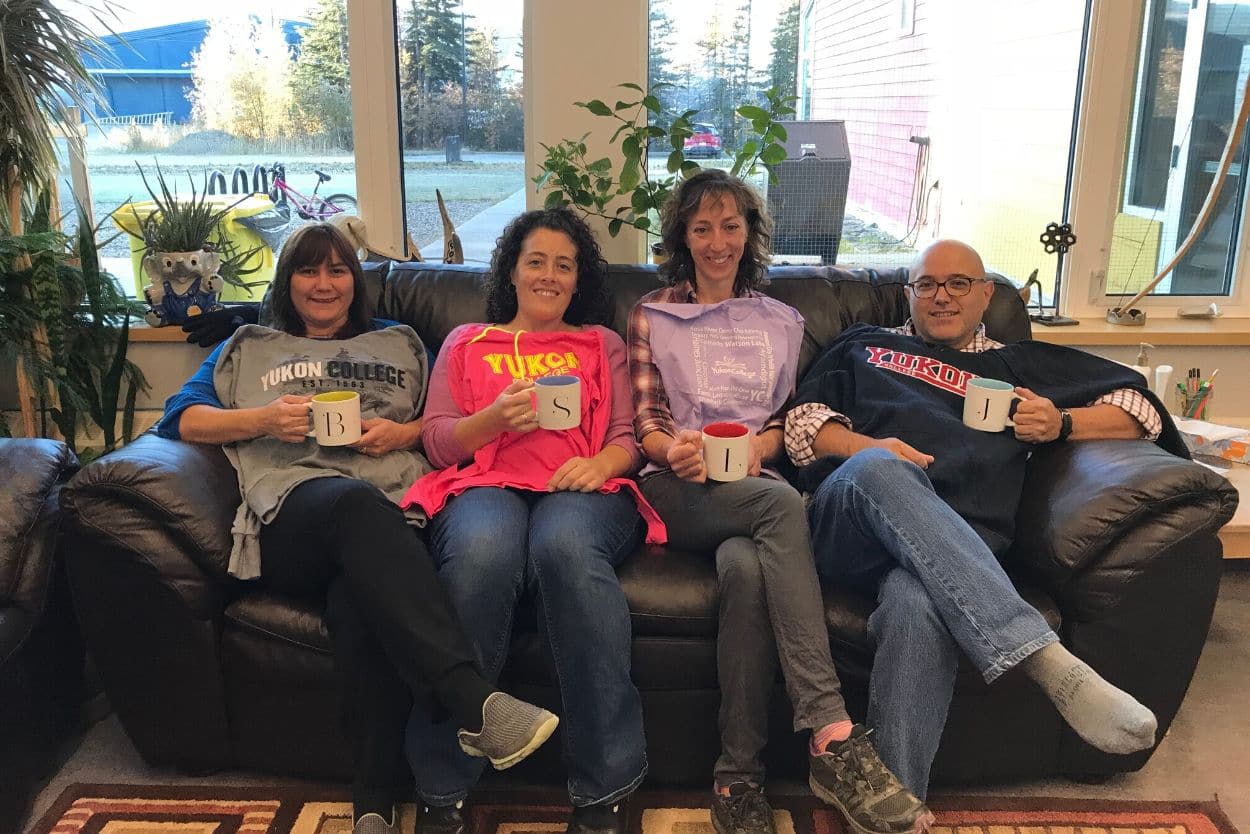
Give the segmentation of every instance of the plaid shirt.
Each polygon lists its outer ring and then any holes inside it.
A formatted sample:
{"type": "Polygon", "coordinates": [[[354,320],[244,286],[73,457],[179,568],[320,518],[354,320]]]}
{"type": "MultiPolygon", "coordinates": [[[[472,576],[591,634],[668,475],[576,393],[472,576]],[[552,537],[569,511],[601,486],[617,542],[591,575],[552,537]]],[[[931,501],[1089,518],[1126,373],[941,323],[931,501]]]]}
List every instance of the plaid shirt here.
{"type": "MultiPolygon", "coordinates": [[[[697,303],[692,286],[687,281],[677,286],[660,288],[642,297],[632,310],[629,317],[628,334],[629,365],[632,384],[635,413],[634,424],[636,436],[640,441],[655,430],[675,437],[678,429],[673,419],[660,370],[654,363],[650,343],[649,323],[642,307],[642,303],[697,303]]],[[[783,429],[786,410],[785,406],[769,419],[760,430],[783,429]]],[[[748,290],[742,297],[752,298],[761,297],[758,293],[748,290]]]]}
{"type": "MultiPolygon", "coordinates": [[[[794,408],[787,415],[784,434],[787,453],[796,465],[803,466],[815,462],[816,456],[813,447],[817,433],[826,422],[832,420],[850,429],[854,428],[850,419],[821,403],[805,403],[794,408]]],[[[1131,389],[1119,389],[1095,399],[1090,405],[1109,404],[1120,408],[1137,421],[1147,439],[1156,440],[1162,432],[1162,420],[1156,410],[1144,396],[1131,389]]],[[[978,353],[1003,347],[1003,344],[989,338],[982,323],[977,328],[971,341],[962,352],[978,353]]],[[[910,319],[899,328],[884,328],[887,332],[910,336],[917,335],[910,319]]]]}

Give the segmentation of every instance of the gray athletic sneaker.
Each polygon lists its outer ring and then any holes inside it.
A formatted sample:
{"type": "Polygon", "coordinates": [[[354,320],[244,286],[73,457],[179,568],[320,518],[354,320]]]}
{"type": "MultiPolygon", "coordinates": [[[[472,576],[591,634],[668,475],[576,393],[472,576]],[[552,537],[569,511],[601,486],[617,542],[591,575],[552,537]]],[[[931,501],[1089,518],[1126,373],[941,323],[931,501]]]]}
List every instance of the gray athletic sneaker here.
{"type": "Polygon", "coordinates": [[[487,757],[496,769],[502,770],[520,762],[545,742],[554,731],[560,719],[550,711],[515,698],[503,692],[493,692],[485,701],[482,708],[483,719],[481,732],[472,733],[462,729],[458,731],[459,744],[466,754],[476,757],[487,757]]]}
{"type": "Polygon", "coordinates": [[[879,758],[868,738],[869,733],[857,723],[847,741],[831,743],[825,753],[810,757],[809,786],[816,796],[839,809],[855,831],[861,834],[905,834],[925,831],[933,822],[934,818],[925,805],[905,788],[879,758]]]}
{"type": "Polygon", "coordinates": [[[372,812],[363,815],[355,824],[353,828],[353,834],[396,834],[396,828],[378,814],[372,812]]]}

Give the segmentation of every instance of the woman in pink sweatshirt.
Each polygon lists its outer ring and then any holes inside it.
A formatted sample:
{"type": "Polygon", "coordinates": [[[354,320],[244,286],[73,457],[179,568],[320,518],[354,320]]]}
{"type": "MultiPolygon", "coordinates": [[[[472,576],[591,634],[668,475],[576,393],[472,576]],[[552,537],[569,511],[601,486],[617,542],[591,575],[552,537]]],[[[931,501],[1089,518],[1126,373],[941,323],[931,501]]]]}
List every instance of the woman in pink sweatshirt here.
{"type": "MultiPolygon", "coordinates": [[[[624,341],[603,324],[610,315],[604,280],[606,264],[588,226],[567,209],[523,213],[505,229],[494,252],[488,280],[487,323],[460,326],[446,338],[432,372],[422,436],[430,463],[443,469],[416,481],[404,502],[419,504],[431,517],[430,540],[440,573],[489,677],[495,680],[506,657],[517,600],[530,594],[537,598],[541,632],[549,642],[563,701],[564,751],[572,809],[568,834],[620,830],[619,802],[640,784],[647,770],[640,699],[630,677],[630,616],[614,568],[638,545],[644,526],[639,510],[650,511],[627,476],[639,467],[642,458],[633,437],[631,396],[624,341]],[[580,424],[568,429],[540,429],[535,401],[535,379],[547,376],[575,376],[580,382],[580,424]]],[[[455,727],[418,713],[409,726],[409,756],[425,808],[422,830],[426,834],[452,834],[464,823],[463,801],[483,769],[455,744],[455,727]]],[[[655,520],[649,539],[662,540],[662,526],[655,520]]]]}

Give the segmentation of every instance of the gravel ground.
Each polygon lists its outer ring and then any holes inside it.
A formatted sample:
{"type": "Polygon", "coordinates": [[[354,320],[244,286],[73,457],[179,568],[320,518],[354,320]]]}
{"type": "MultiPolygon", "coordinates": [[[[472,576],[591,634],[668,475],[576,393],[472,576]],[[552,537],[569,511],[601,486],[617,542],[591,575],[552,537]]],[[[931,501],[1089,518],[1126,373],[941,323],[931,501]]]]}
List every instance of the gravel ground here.
{"type": "MultiPolygon", "coordinates": [[[[442,223],[436,202],[410,202],[406,206],[408,229],[419,248],[442,238],[442,223]]],[[[446,207],[454,225],[458,226],[490,206],[493,201],[445,201],[446,207]]],[[[128,257],[130,253],[130,238],[124,234],[119,236],[101,249],[101,254],[108,257],[128,257]]],[[[283,241],[302,222],[293,217],[293,221],[282,236],[283,241]]]]}

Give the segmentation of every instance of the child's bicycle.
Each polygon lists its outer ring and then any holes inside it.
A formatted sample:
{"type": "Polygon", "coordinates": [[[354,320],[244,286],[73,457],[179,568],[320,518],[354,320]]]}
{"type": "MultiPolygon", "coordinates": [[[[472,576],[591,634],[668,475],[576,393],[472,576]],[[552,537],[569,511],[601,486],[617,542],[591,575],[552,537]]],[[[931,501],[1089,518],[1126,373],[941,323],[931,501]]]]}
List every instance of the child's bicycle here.
{"type": "Polygon", "coordinates": [[[270,194],[276,205],[285,202],[290,204],[300,219],[324,221],[338,214],[356,210],[357,200],[348,194],[340,193],[323,196],[318,195],[317,191],[321,184],[330,181],[331,176],[318,170],[313,170],[319,179],[310,196],[305,196],[290,186],[286,181],[285,166],[276,162],[268,171],[273,177],[270,194]]]}

